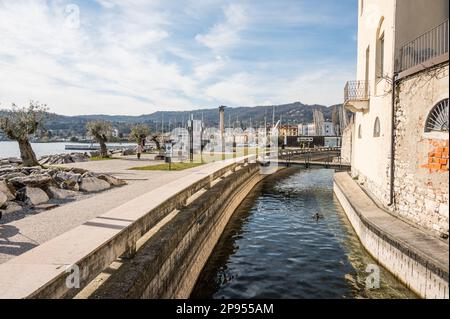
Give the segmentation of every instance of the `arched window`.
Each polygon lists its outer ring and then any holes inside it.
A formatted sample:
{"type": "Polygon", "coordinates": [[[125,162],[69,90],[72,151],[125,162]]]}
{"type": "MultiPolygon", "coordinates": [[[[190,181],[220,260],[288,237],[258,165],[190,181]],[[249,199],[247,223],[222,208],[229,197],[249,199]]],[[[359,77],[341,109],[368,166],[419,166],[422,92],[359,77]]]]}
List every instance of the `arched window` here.
{"type": "Polygon", "coordinates": [[[374,125],[373,137],[379,137],[380,135],[380,121],[378,117],[376,117],[374,125]]]}
{"type": "Polygon", "coordinates": [[[362,129],[360,124],[358,127],[358,138],[361,139],[362,137],[362,129]]]}
{"type": "Polygon", "coordinates": [[[449,100],[448,98],[441,101],[434,106],[431,110],[426,121],[425,126],[425,132],[449,132],[449,100]]]}

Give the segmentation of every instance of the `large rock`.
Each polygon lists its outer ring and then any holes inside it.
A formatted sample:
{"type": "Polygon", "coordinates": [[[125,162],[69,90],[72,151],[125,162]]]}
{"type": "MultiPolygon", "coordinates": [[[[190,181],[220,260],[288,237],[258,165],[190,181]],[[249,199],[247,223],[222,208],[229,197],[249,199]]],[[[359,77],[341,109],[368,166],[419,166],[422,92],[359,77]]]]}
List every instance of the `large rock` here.
{"type": "Polygon", "coordinates": [[[70,172],[77,174],[81,174],[81,175],[87,172],[88,172],[88,170],[80,168],[74,167],[70,169],[70,172]]]}
{"type": "Polygon", "coordinates": [[[2,192],[0,190],[0,208],[1,208],[5,205],[8,200],[7,196],[2,192]]]}
{"type": "Polygon", "coordinates": [[[122,155],[124,156],[135,155],[136,153],[137,152],[133,149],[125,149],[122,151],[122,155]]]}
{"type": "Polygon", "coordinates": [[[50,197],[51,198],[58,199],[62,200],[74,197],[77,195],[77,192],[69,190],[62,189],[52,186],[51,186],[47,188],[47,193],[50,197]]]}
{"type": "Polygon", "coordinates": [[[7,166],[0,168],[0,176],[3,176],[8,174],[20,172],[21,169],[17,167],[7,166]]]}
{"type": "Polygon", "coordinates": [[[82,182],[80,184],[80,190],[86,192],[97,192],[105,190],[110,188],[110,184],[107,182],[101,179],[94,177],[84,177],[86,178],[82,178],[82,182]]]}
{"type": "Polygon", "coordinates": [[[24,186],[39,187],[45,187],[49,185],[53,182],[52,176],[45,174],[36,175],[38,174],[35,175],[31,175],[23,177],[16,177],[9,180],[16,188],[19,188],[24,186]]]}
{"type": "Polygon", "coordinates": [[[10,200],[14,200],[16,196],[16,192],[14,186],[9,182],[5,180],[0,180],[0,192],[4,194],[5,194],[9,201],[10,200]]]}
{"type": "Polygon", "coordinates": [[[6,207],[4,211],[5,215],[7,214],[14,213],[23,209],[23,207],[16,202],[12,201],[8,201],[6,204],[6,207]]]}
{"type": "Polygon", "coordinates": [[[96,177],[103,180],[107,182],[112,186],[121,186],[126,184],[126,182],[125,181],[114,177],[110,175],[102,174],[100,174],[96,177]]]}
{"type": "Polygon", "coordinates": [[[27,203],[34,206],[39,204],[46,203],[50,199],[46,193],[46,192],[39,188],[31,187],[27,186],[24,190],[24,193],[26,200],[27,203]]]}
{"type": "Polygon", "coordinates": [[[52,155],[44,156],[39,159],[39,163],[42,165],[49,165],[62,164],[80,162],[85,162],[89,160],[89,156],[87,154],[83,153],[71,153],[69,154],[64,154],[52,155]]]}
{"type": "Polygon", "coordinates": [[[64,189],[68,189],[78,191],[79,189],[79,183],[80,183],[82,179],[81,174],[77,174],[70,172],[60,171],[54,175],[54,179],[58,184],[60,188],[64,189]]]}
{"type": "Polygon", "coordinates": [[[26,177],[27,175],[21,172],[11,172],[11,173],[0,176],[1,179],[9,180],[17,177],[26,177]]]}
{"type": "Polygon", "coordinates": [[[21,172],[27,175],[33,174],[37,175],[41,174],[42,168],[39,166],[35,166],[31,167],[23,167],[21,168],[21,172]]]}

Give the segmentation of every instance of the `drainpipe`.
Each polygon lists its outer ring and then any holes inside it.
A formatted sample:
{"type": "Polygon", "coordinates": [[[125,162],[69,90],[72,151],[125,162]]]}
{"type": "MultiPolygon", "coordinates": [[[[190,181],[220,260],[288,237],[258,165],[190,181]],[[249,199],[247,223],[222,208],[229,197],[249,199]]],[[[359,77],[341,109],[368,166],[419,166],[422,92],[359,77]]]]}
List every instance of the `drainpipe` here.
{"type": "Polygon", "coordinates": [[[395,89],[397,82],[397,72],[394,72],[392,79],[392,88],[391,111],[391,147],[390,170],[390,193],[388,206],[392,206],[394,203],[394,180],[395,180],[394,176],[395,170],[394,171],[395,157],[395,103],[396,101],[395,94],[396,96],[395,89]]]}
{"type": "Polygon", "coordinates": [[[392,44],[394,49],[392,55],[393,53],[393,65],[392,88],[391,111],[391,148],[390,171],[390,188],[389,201],[388,206],[393,206],[395,194],[394,189],[394,175],[395,171],[394,167],[395,163],[395,105],[395,89],[397,81],[397,74],[398,76],[395,60],[396,62],[396,44],[397,40],[396,37],[396,33],[397,9],[398,3],[396,0],[394,3],[393,22],[394,20],[392,34],[394,35],[392,40],[392,44]]]}

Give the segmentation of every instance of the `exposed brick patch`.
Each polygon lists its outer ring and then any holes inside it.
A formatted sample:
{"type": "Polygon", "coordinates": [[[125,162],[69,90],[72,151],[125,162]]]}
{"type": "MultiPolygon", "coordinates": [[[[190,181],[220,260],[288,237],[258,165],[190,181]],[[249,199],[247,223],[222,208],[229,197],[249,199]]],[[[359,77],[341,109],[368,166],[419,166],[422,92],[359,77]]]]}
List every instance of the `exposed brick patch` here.
{"type": "Polygon", "coordinates": [[[436,140],[430,139],[429,142],[433,147],[432,151],[428,153],[428,162],[420,166],[429,170],[429,173],[438,172],[449,172],[449,140],[444,141],[440,140],[436,140]]]}

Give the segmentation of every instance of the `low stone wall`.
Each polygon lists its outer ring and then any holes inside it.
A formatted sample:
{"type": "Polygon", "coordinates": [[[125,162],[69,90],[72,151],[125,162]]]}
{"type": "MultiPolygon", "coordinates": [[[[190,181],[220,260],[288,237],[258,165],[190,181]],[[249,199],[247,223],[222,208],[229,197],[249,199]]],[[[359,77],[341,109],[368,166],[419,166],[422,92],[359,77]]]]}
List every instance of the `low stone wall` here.
{"type": "Polygon", "coordinates": [[[241,202],[251,190],[264,176],[258,173],[259,169],[256,164],[250,164],[239,169],[217,183],[193,202],[178,212],[176,216],[164,226],[144,244],[131,261],[127,261],[102,284],[89,298],[188,298],[203,267],[220,237],[230,217],[241,202]]]}
{"type": "MultiPolygon", "coordinates": [[[[243,157],[207,164],[170,183],[164,185],[111,210],[107,213],[97,217],[36,247],[31,250],[0,265],[0,298],[14,299],[19,298],[71,298],[78,294],[100,274],[121,256],[133,256],[138,242],[165,218],[207,189],[211,188],[217,180],[230,175],[235,170],[245,167],[256,169],[256,164],[247,164],[256,160],[254,154],[243,157]],[[71,270],[76,270],[77,286],[66,284],[71,277],[71,270]]],[[[177,243],[178,230],[173,228],[173,236],[166,237],[165,242],[158,243],[153,252],[154,256],[164,256],[165,243],[177,243]]],[[[246,182],[243,178],[240,184],[234,184],[234,190],[246,182]]],[[[241,174],[246,171],[242,169],[241,174]]]]}
{"type": "MultiPolygon", "coordinates": [[[[395,237],[392,230],[395,226],[387,220],[378,224],[371,222],[375,218],[382,219],[376,214],[377,207],[366,203],[356,204],[351,196],[359,196],[353,190],[349,190],[343,187],[342,183],[335,178],[334,187],[334,192],[338,199],[362,244],[371,255],[402,282],[421,297],[430,299],[435,298],[449,298],[448,275],[448,245],[442,244],[443,249],[439,253],[440,256],[447,259],[447,265],[443,265],[442,260],[438,260],[429,255],[423,254],[423,252],[416,248],[411,235],[411,242],[401,239],[395,237]]],[[[426,246],[431,241],[423,235],[419,234],[422,246],[426,246]]],[[[404,234],[407,239],[409,234],[404,234]]],[[[435,239],[434,243],[439,240],[435,239]]],[[[390,218],[395,219],[391,215],[390,218]]]]}

